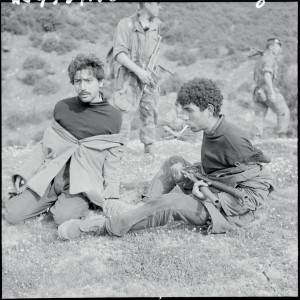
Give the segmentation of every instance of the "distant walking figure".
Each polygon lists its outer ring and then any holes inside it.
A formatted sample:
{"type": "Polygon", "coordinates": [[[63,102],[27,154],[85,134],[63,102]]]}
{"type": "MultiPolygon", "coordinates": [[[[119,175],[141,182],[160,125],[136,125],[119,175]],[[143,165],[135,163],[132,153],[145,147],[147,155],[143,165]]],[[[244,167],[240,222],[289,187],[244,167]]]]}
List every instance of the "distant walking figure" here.
{"type": "Polygon", "coordinates": [[[290,112],[283,96],[275,85],[275,82],[277,78],[278,70],[278,65],[276,59],[282,50],[280,41],[276,38],[271,38],[267,40],[266,49],[255,65],[254,74],[254,80],[256,84],[253,94],[254,108],[255,118],[253,126],[253,132],[255,137],[261,137],[263,134],[264,119],[269,108],[277,115],[277,122],[278,126],[277,131],[279,137],[285,136],[287,132],[290,119],[290,112]]]}

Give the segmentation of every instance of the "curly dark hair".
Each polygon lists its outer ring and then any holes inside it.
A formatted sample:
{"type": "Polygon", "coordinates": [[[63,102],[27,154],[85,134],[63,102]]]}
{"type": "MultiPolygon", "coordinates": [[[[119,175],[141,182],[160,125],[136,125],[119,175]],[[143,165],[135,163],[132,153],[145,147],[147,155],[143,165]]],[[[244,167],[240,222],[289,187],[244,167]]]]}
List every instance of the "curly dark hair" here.
{"type": "Polygon", "coordinates": [[[104,79],[105,77],[104,65],[102,61],[97,57],[93,54],[89,53],[91,54],[79,54],[74,58],[73,59],[68,68],[68,72],[71,84],[74,84],[74,78],[77,71],[85,69],[90,69],[93,75],[100,81],[104,79]]]}
{"type": "Polygon", "coordinates": [[[216,83],[209,79],[201,78],[195,78],[188,81],[182,85],[178,93],[176,102],[182,105],[193,103],[199,107],[202,112],[207,108],[209,104],[213,105],[214,109],[213,115],[217,117],[220,113],[221,108],[223,99],[223,95],[221,94],[221,90],[217,87],[216,83]]]}

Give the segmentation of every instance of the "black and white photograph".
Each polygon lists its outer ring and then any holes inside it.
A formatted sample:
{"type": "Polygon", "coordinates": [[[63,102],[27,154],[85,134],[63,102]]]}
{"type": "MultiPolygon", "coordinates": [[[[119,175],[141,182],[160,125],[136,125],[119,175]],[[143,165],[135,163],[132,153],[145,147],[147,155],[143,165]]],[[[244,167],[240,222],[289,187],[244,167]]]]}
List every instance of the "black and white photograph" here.
{"type": "Polygon", "coordinates": [[[198,2],[135,2],[88,0],[10,0],[1,2],[2,207],[1,238],[2,254],[2,299],[44,298],[241,297],[298,297],[298,1],[198,2]]]}

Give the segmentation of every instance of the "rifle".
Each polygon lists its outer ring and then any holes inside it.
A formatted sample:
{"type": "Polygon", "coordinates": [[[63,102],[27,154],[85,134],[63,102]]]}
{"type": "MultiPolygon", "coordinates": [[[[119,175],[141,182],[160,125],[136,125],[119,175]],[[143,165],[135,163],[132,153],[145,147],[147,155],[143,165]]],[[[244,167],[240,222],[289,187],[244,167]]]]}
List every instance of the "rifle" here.
{"type": "MultiPolygon", "coordinates": [[[[157,66],[157,61],[159,53],[159,48],[162,38],[163,37],[159,35],[158,38],[158,40],[152,53],[148,63],[146,67],[146,70],[148,70],[154,78],[155,82],[156,81],[158,80],[156,72],[157,66]]],[[[146,84],[144,84],[142,90],[142,95],[145,90],[146,86],[146,84]]]]}
{"type": "MultiPolygon", "coordinates": [[[[249,199],[249,196],[243,193],[239,190],[235,188],[230,187],[220,182],[214,181],[202,175],[196,167],[190,167],[182,171],[183,175],[188,178],[192,180],[194,182],[201,180],[202,180],[208,184],[208,185],[213,187],[219,190],[227,193],[237,198],[239,202],[240,205],[243,205],[245,200],[249,199]]],[[[208,187],[200,187],[201,192],[209,199],[214,203],[212,204],[217,204],[219,203],[219,199],[210,191],[208,187]]]]}
{"type": "Polygon", "coordinates": [[[248,58],[251,58],[258,55],[262,56],[264,53],[265,52],[261,50],[256,48],[251,48],[250,50],[256,51],[254,53],[249,55],[248,58]]]}

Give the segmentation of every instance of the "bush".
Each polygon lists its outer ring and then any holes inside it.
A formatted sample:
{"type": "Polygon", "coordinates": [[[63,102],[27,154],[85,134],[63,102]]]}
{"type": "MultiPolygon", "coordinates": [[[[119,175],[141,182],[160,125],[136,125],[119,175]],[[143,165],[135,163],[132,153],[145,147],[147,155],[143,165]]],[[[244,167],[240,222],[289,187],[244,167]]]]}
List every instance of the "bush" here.
{"type": "Polygon", "coordinates": [[[33,85],[41,78],[41,74],[37,72],[29,72],[25,74],[25,76],[20,78],[19,80],[25,84],[28,85],[33,85]]]}
{"type": "Polygon", "coordinates": [[[74,50],[77,49],[78,46],[77,46],[76,42],[71,39],[64,39],[59,41],[55,50],[58,54],[64,54],[66,53],[74,50]]]}
{"type": "Polygon", "coordinates": [[[58,38],[57,38],[53,36],[49,36],[51,37],[46,37],[43,41],[41,47],[42,50],[49,53],[50,52],[56,51],[57,47],[59,42],[58,43],[58,38]]]}
{"type": "Polygon", "coordinates": [[[161,31],[161,35],[165,38],[164,39],[168,44],[173,45],[179,43],[183,43],[188,40],[189,36],[189,33],[187,29],[183,26],[177,22],[171,21],[169,21],[162,25],[161,31]]]}
{"type": "Polygon", "coordinates": [[[92,43],[96,43],[95,42],[98,38],[99,33],[98,32],[86,30],[84,27],[71,27],[68,31],[68,32],[70,35],[72,37],[77,40],[87,40],[92,43]]]}
{"type": "Polygon", "coordinates": [[[58,53],[59,54],[64,54],[71,51],[75,49],[77,49],[77,44],[71,39],[60,39],[57,37],[53,36],[49,36],[45,38],[42,44],[41,49],[46,52],[52,52],[54,51],[58,53]]]}
{"type": "Polygon", "coordinates": [[[176,48],[171,50],[166,50],[164,53],[164,55],[168,60],[173,61],[178,61],[180,59],[182,52],[183,51],[181,51],[176,48]]]}
{"type": "Polygon", "coordinates": [[[179,65],[189,66],[190,65],[196,62],[197,58],[196,55],[195,55],[191,53],[187,52],[188,53],[183,53],[183,54],[180,59],[179,61],[179,65]]]}
{"type": "Polygon", "coordinates": [[[23,64],[23,69],[28,70],[40,70],[45,68],[46,65],[47,67],[47,62],[43,59],[41,58],[37,55],[32,55],[28,57],[27,57],[23,64]]]}
{"type": "Polygon", "coordinates": [[[29,124],[38,124],[44,121],[52,118],[53,114],[53,110],[51,109],[52,110],[48,110],[40,111],[38,112],[34,110],[28,113],[26,113],[15,110],[12,112],[8,112],[9,118],[8,116],[4,122],[4,125],[8,128],[14,130],[23,126],[25,126],[29,124]]]}
{"type": "Polygon", "coordinates": [[[164,95],[169,94],[167,93],[175,92],[177,93],[184,82],[182,78],[175,74],[175,75],[171,77],[171,76],[164,80],[160,86],[161,94],[164,95]]]}
{"type": "Polygon", "coordinates": [[[3,31],[11,32],[12,34],[21,35],[26,35],[28,32],[28,28],[21,24],[18,19],[14,16],[4,25],[3,29],[4,27],[3,31]]]}
{"type": "Polygon", "coordinates": [[[47,78],[43,78],[36,82],[33,89],[33,93],[37,95],[45,95],[53,94],[57,93],[60,89],[60,87],[57,83],[46,77],[47,78]]]}
{"type": "Polygon", "coordinates": [[[37,14],[36,19],[36,21],[41,27],[45,32],[52,32],[56,31],[60,28],[61,28],[64,23],[63,22],[60,18],[60,15],[59,15],[53,11],[42,10],[37,14]]]}
{"type": "Polygon", "coordinates": [[[42,37],[41,36],[36,34],[37,33],[33,33],[29,36],[29,40],[32,41],[32,46],[36,48],[39,48],[41,45],[43,41],[42,37]]]}

